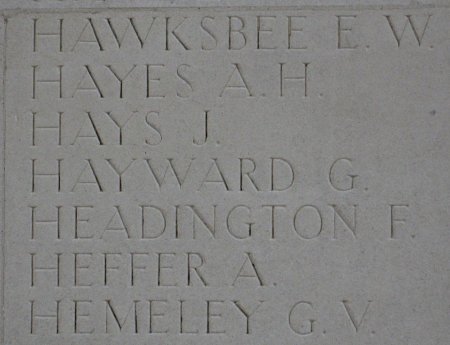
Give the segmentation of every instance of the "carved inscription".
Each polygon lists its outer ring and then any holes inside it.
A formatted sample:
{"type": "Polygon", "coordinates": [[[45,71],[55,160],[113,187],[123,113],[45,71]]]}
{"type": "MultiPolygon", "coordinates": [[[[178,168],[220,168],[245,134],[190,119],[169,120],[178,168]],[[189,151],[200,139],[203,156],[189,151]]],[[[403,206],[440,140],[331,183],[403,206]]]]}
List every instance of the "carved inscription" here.
{"type": "Polygon", "coordinates": [[[423,216],[414,187],[404,182],[401,174],[413,174],[400,158],[411,151],[398,149],[397,131],[401,131],[413,109],[406,104],[410,96],[401,79],[410,78],[420,85],[420,77],[403,65],[413,53],[426,60],[442,40],[435,36],[443,20],[435,11],[366,10],[264,10],[204,9],[148,10],[138,12],[108,11],[73,13],[14,13],[7,23],[7,224],[6,229],[7,267],[6,311],[17,315],[6,327],[7,344],[108,344],[116,336],[114,344],[187,344],[211,340],[211,344],[239,344],[360,343],[377,335],[392,301],[390,293],[371,288],[374,279],[395,279],[372,273],[391,269],[386,259],[408,250],[423,237],[417,224],[423,216]],[[377,59],[386,54],[397,64],[387,73],[377,59]],[[372,96],[372,78],[360,83],[372,73],[384,76],[374,76],[373,86],[385,97],[372,96]],[[382,84],[389,73],[396,73],[396,84],[382,84]],[[398,93],[399,107],[389,98],[398,93]],[[373,132],[384,132],[374,139],[373,132]]]}

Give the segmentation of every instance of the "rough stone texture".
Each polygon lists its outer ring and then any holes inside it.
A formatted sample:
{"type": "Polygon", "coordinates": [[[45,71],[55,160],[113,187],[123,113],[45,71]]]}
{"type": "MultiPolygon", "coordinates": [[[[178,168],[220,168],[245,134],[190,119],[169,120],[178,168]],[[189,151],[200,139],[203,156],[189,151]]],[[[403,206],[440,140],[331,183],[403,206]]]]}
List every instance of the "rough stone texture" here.
{"type": "Polygon", "coordinates": [[[444,6],[449,4],[446,0],[423,0],[419,1],[403,0],[282,0],[246,0],[248,1],[236,0],[173,0],[168,1],[162,0],[36,0],[32,1],[28,0],[3,0],[0,4],[0,8],[9,9],[42,8],[46,9],[51,8],[89,8],[128,7],[207,7],[246,6],[321,6],[325,5],[330,6],[342,5],[355,6],[402,6],[417,7],[433,5],[434,6],[444,6]]]}
{"type": "Polygon", "coordinates": [[[445,2],[375,1],[229,2],[69,1],[7,1],[2,2],[0,70],[4,143],[5,170],[2,251],[3,345],[110,344],[281,344],[444,345],[450,343],[449,214],[450,143],[449,92],[449,52],[450,12],[445,2]]]}

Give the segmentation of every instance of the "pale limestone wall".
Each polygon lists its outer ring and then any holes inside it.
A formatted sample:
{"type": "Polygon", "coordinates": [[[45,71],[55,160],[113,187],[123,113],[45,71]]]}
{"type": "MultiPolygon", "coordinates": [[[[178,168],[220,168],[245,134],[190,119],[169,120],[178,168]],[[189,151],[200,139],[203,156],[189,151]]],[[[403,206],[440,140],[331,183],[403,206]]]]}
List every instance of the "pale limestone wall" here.
{"type": "Polygon", "coordinates": [[[449,86],[450,10],[446,1],[225,1],[3,1],[0,34],[1,163],[2,209],[2,341],[4,345],[58,344],[171,344],[285,344],[438,345],[450,343],[449,207],[450,149],[449,86]]]}

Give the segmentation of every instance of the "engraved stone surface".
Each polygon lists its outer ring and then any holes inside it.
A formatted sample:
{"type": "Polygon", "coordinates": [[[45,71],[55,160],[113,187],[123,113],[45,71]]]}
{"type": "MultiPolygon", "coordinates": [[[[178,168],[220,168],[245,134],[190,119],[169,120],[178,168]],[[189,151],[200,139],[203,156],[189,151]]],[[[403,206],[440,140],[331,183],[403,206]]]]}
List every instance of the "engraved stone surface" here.
{"type": "Polygon", "coordinates": [[[2,345],[79,345],[274,344],[445,345],[450,343],[450,207],[450,35],[450,9],[445,2],[376,1],[230,2],[196,1],[166,3],[161,1],[2,1],[0,32],[1,120],[3,177],[2,288],[2,345]]]}

